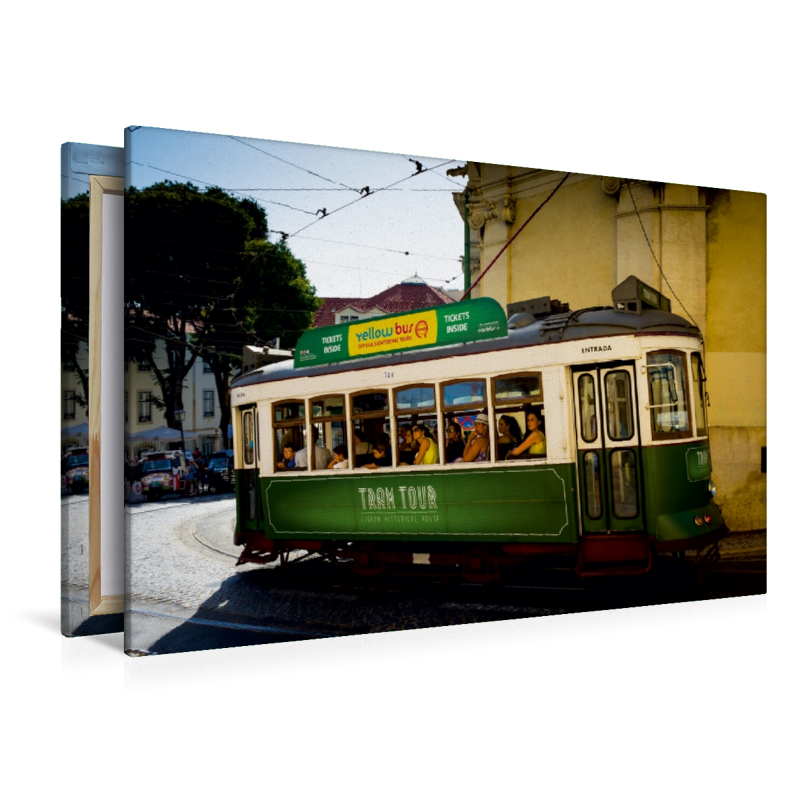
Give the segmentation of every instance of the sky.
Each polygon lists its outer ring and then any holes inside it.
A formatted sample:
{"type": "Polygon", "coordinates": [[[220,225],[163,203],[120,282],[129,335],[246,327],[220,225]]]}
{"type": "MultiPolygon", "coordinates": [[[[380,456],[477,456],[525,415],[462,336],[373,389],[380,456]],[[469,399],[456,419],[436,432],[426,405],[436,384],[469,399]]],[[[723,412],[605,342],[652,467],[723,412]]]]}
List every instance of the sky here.
{"type": "Polygon", "coordinates": [[[130,184],[140,189],[165,180],[192,182],[201,189],[217,185],[237,197],[250,197],[266,211],[271,241],[279,241],[283,232],[293,253],[306,264],[308,276],[320,297],[370,297],[416,274],[437,288],[463,290],[464,224],[453,201],[453,193],[462,191],[467,179],[447,176],[447,170],[463,165],[465,161],[408,154],[393,154],[241,137],[179,131],[147,127],[131,129],[130,184]]]}

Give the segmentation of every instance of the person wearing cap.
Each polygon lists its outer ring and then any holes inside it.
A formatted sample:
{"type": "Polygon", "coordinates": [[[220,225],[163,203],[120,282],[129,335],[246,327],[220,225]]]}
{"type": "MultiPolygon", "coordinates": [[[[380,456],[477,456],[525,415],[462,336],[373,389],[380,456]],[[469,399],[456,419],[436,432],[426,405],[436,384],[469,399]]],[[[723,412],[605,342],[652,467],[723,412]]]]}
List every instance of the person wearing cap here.
{"type": "Polygon", "coordinates": [[[475,421],[474,428],[467,441],[463,456],[463,461],[468,462],[478,462],[485,461],[487,458],[489,443],[489,420],[487,414],[481,413],[476,416],[475,421]]]}

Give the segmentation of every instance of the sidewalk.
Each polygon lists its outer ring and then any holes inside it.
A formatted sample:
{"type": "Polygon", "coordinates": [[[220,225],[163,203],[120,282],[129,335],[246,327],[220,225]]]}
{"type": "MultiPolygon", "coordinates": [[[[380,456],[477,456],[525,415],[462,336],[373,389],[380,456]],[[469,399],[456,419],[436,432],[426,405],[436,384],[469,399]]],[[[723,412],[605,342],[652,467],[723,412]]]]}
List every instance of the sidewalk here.
{"type": "Polygon", "coordinates": [[[719,548],[722,559],[731,558],[761,556],[766,556],[767,546],[767,533],[765,529],[758,531],[734,532],[720,542],[719,548]]]}

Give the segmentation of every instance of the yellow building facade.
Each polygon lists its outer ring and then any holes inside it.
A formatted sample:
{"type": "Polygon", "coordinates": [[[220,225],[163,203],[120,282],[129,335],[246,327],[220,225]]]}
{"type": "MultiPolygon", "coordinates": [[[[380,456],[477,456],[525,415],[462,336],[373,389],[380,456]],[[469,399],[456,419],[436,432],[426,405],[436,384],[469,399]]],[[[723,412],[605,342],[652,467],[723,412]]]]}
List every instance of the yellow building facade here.
{"type": "MultiPolygon", "coordinates": [[[[718,488],[717,500],[732,531],[766,529],[766,196],[762,194],[578,174],[469,162],[467,196],[471,246],[470,283],[481,274],[509,241],[513,240],[473,291],[472,296],[490,296],[504,304],[546,296],[568,303],[573,310],[611,304],[611,290],[633,274],[669,298],[674,312],[695,322],[704,336],[713,478],[718,488]],[[541,206],[535,217],[523,228],[527,219],[541,206]]],[[[454,198],[463,215],[464,195],[454,198]]]]}

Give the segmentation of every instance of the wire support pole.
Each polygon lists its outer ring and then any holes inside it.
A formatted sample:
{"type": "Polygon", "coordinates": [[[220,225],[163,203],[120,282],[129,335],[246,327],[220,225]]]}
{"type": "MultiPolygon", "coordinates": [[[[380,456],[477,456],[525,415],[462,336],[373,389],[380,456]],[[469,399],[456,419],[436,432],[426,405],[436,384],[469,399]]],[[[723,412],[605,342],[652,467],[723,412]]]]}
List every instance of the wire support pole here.
{"type": "Polygon", "coordinates": [[[564,177],[545,200],[534,211],[506,243],[491,262],[466,291],[464,296],[467,297],[488,272],[514,240],[550,200],[566,181],[570,177],[571,173],[567,172],[564,177]]]}

